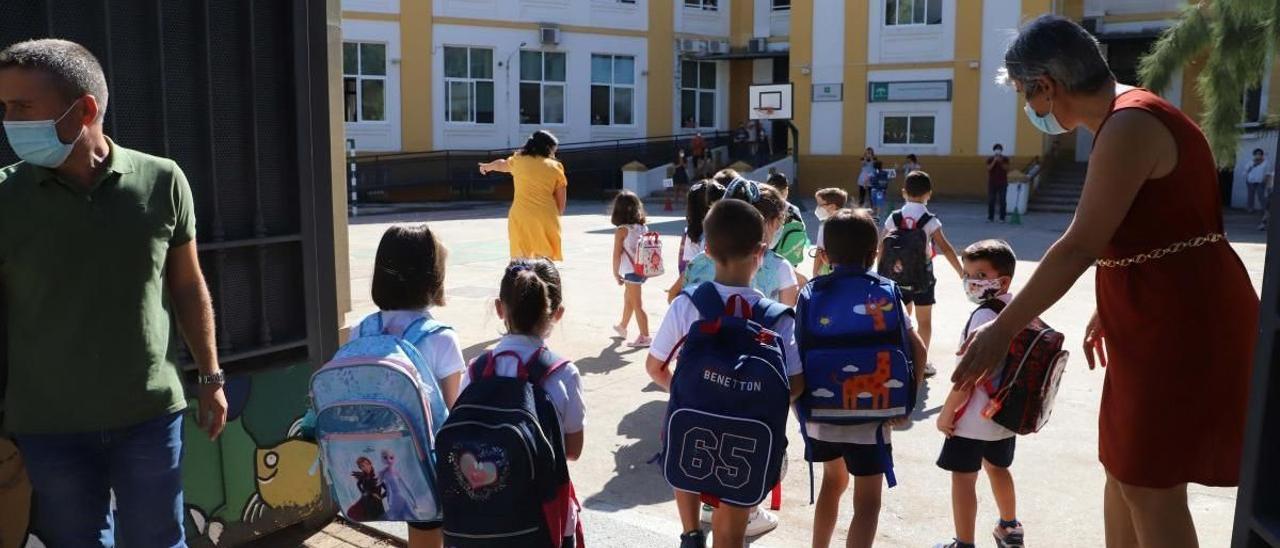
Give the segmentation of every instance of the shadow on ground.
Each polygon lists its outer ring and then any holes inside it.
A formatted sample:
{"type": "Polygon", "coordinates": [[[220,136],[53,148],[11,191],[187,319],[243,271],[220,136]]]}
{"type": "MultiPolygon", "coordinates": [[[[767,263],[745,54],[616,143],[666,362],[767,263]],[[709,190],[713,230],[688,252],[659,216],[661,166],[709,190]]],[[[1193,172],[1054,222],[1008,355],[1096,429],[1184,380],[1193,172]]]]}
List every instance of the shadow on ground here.
{"type": "Polygon", "coordinates": [[[614,338],[608,347],[602,349],[598,355],[594,356],[575,359],[574,362],[582,374],[608,374],[629,364],[623,357],[645,350],[634,348],[627,348],[620,352],[623,347],[623,339],[614,338]]]}
{"type": "Polygon", "coordinates": [[[583,503],[585,507],[606,512],[614,512],[639,506],[655,504],[674,500],[673,492],[662,476],[661,469],[654,459],[660,449],[660,431],[662,419],[666,411],[666,401],[649,401],[623,417],[618,426],[617,433],[633,443],[618,448],[614,451],[615,467],[611,478],[599,493],[588,498],[583,503]]]}

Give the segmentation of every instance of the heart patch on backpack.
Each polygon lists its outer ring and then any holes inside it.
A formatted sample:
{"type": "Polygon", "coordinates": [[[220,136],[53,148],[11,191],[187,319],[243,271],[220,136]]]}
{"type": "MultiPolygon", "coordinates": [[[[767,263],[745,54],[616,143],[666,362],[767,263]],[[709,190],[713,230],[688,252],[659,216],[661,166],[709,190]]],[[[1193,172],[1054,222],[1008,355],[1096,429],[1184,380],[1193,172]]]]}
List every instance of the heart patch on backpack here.
{"type": "Polygon", "coordinates": [[[468,443],[448,455],[448,462],[453,474],[457,480],[457,485],[473,500],[485,500],[496,493],[503,491],[507,485],[508,476],[511,471],[507,453],[502,447],[486,444],[476,444],[468,443]]]}
{"type": "Polygon", "coordinates": [[[459,460],[459,465],[465,478],[472,489],[479,489],[493,484],[497,479],[498,474],[496,464],[492,462],[479,462],[472,453],[467,452],[462,454],[459,460]]]}

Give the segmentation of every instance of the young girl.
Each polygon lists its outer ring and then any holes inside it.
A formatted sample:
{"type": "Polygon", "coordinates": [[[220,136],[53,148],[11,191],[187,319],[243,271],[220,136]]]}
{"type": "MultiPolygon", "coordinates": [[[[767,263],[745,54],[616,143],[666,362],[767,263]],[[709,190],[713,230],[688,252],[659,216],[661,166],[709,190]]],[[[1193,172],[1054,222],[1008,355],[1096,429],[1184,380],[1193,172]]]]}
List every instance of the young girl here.
{"type": "MultiPolygon", "coordinates": [[[[381,311],[364,321],[380,320],[384,333],[400,333],[419,319],[432,320],[431,307],[444,305],[444,282],[446,251],[426,224],[391,226],[383,235],[376,254],[372,285],[372,299],[381,311]]],[[[446,405],[452,407],[460,391],[459,386],[465,364],[457,335],[452,329],[445,329],[414,343],[432,371],[420,371],[424,375],[432,375],[436,378],[446,405]]],[[[414,548],[440,547],[444,544],[439,522],[409,522],[409,547],[414,548]]],[[[360,330],[353,330],[352,338],[358,338],[360,330]]]]}
{"type": "Polygon", "coordinates": [[[627,337],[628,325],[633,314],[640,331],[636,339],[627,345],[633,348],[647,348],[651,341],[647,314],[644,310],[641,289],[646,279],[642,272],[636,272],[635,263],[638,259],[640,240],[648,231],[643,203],[635,193],[624,190],[616,196],[612,206],[611,222],[616,228],[612,259],[612,263],[615,281],[625,288],[622,317],[620,324],[613,326],[615,331],[624,341],[627,337]]]}
{"type": "Polygon", "coordinates": [[[711,206],[717,201],[724,196],[724,186],[714,180],[706,179],[695,184],[689,188],[686,200],[686,229],[680,245],[678,268],[680,275],[668,290],[668,303],[672,301],[677,297],[684,286],[684,279],[683,275],[689,263],[703,251],[702,240],[703,229],[702,224],[705,217],[711,206]]]}
{"type": "MultiPolygon", "coordinates": [[[[501,280],[499,297],[495,304],[497,314],[504,322],[507,332],[499,341],[493,351],[496,375],[516,377],[518,364],[512,354],[527,363],[539,350],[545,350],[545,340],[554,326],[563,316],[561,276],[553,263],[544,259],[523,259],[510,262],[501,280]]],[[[566,459],[576,461],[583,450],[585,413],[579,369],[571,362],[559,368],[545,379],[542,386],[556,410],[563,434],[566,459]]],[[[576,502],[571,501],[565,531],[571,533],[577,529],[579,508],[576,502]]]]}

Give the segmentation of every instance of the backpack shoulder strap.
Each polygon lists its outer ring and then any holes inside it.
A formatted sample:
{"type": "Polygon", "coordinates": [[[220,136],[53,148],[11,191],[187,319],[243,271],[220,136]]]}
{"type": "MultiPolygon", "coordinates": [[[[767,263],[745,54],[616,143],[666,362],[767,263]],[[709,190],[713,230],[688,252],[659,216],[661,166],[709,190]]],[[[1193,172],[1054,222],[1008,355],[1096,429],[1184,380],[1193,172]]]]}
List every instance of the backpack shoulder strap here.
{"type": "Polygon", "coordinates": [[[971,314],[965,324],[962,339],[968,339],[969,335],[969,326],[972,322],[974,316],[981,310],[989,310],[993,311],[997,314],[1001,313],[1006,306],[1006,303],[997,298],[998,299],[990,299],[984,302],[976,308],[971,314]]]}
{"type": "Polygon", "coordinates": [[[895,228],[899,230],[903,230],[904,220],[904,216],[901,210],[893,211],[892,217],[895,228]]]}
{"type": "Polygon", "coordinates": [[[361,321],[358,327],[358,337],[370,337],[377,336],[382,334],[383,326],[382,316],[381,312],[375,312],[361,321]]]}
{"type": "Polygon", "coordinates": [[[437,321],[433,319],[422,317],[409,324],[403,331],[399,337],[415,345],[419,344],[427,337],[452,328],[446,324],[437,321]]]}
{"type": "Polygon", "coordinates": [[[930,212],[926,212],[918,219],[915,226],[923,231],[925,227],[934,217],[930,212]]]}
{"type": "Polygon", "coordinates": [[[702,319],[712,319],[720,317],[724,314],[724,303],[713,283],[706,282],[699,285],[691,292],[686,292],[692,302],[699,313],[702,319]]]}
{"type": "Polygon", "coordinates": [[[468,365],[468,373],[469,379],[473,382],[484,377],[487,370],[491,370],[494,366],[494,355],[492,351],[487,351],[472,360],[468,365]]]}
{"type": "Polygon", "coordinates": [[[753,307],[752,312],[752,319],[766,328],[772,328],[783,316],[790,316],[794,318],[794,310],[790,307],[782,303],[765,298],[761,298],[753,307]]]}
{"type": "Polygon", "coordinates": [[[527,365],[528,371],[528,379],[530,383],[539,386],[552,374],[568,364],[570,360],[564,359],[556,355],[545,347],[542,347],[536,352],[527,365]]]}

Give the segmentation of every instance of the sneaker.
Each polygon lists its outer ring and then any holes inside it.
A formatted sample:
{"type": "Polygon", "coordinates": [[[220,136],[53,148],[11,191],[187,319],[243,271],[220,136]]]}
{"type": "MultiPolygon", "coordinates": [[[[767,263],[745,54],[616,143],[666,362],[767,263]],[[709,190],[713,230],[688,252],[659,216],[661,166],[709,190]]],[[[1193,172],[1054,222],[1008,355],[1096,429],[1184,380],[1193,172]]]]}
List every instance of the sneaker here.
{"type": "Polygon", "coordinates": [[[652,338],[647,336],[638,336],[635,340],[627,344],[628,347],[635,348],[646,348],[650,346],[652,342],[652,338]]]}
{"type": "Polygon", "coordinates": [[[745,537],[753,537],[765,534],[777,528],[779,522],[777,516],[758,507],[752,510],[745,532],[745,537]]]}
{"type": "MultiPolygon", "coordinates": [[[[938,543],[933,546],[933,548],[964,548],[965,545],[961,543],[958,540],[954,539],[950,542],[946,543],[938,543]]],[[[972,544],[967,546],[973,546],[972,544]]]]}
{"type": "Polygon", "coordinates": [[[937,375],[937,371],[932,363],[926,363],[925,365],[924,374],[925,378],[931,378],[937,375]]]}
{"type": "Polygon", "coordinates": [[[1015,527],[1003,527],[998,523],[993,533],[998,548],[1020,548],[1024,547],[1024,532],[1022,524],[1018,523],[1015,527]]]}
{"type": "Polygon", "coordinates": [[[706,539],[704,533],[699,530],[694,530],[681,535],[680,538],[681,543],[679,548],[706,548],[706,539]]]}
{"type": "Polygon", "coordinates": [[[627,337],[627,329],[619,325],[614,325],[612,327],[616,334],[618,338],[625,340],[627,337]]]}
{"type": "Polygon", "coordinates": [[[700,521],[703,523],[710,524],[712,521],[712,516],[714,509],[711,505],[703,503],[700,515],[700,521]]]}

